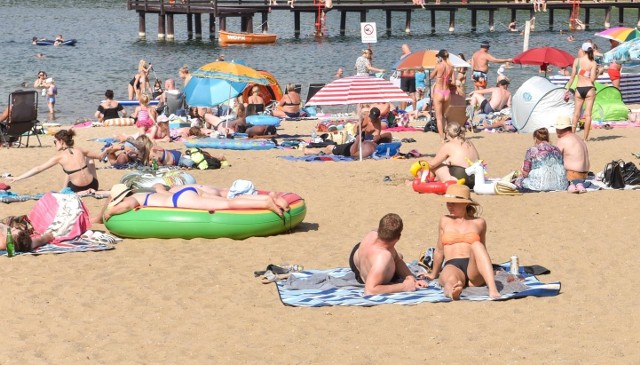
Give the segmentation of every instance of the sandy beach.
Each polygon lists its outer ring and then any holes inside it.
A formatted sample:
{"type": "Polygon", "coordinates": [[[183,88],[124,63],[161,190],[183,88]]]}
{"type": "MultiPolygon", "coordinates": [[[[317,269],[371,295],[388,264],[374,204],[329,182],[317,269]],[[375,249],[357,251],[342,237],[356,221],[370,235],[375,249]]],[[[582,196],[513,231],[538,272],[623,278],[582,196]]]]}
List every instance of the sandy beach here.
{"type": "MultiPolygon", "coordinates": [[[[196,239],[192,240],[126,239],[112,251],[1,258],[2,294],[0,304],[3,314],[1,364],[264,364],[366,364],[415,363],[560,364],[597,363],[632,364],[640,362],[639,307],[640,294],[635,293],[638,222],[638,191],[601,191],[584,194],[539,193],[516,196],[473,196],[479,201],[488,224],[487,245],[494,264],[518,255],[521,265],[539,264],[551,269],[551,274],[538,277],[542,281],[562,281],[560,296],[492,302],[461,302],[404,306],[296,308],[281,304],[274,284],[263,285],[252,273],[271,264],[300,264],[311,270],[346,266],[350,248],[388,212],[399,213],[406,225],[398,248],[410,262],[426,247],[436,245],[438,220],[446,208],[434,195],[419,195],[406,185],[412,160],[312,163],[287,161],[276,156],[301,155],[301,151],[276,149],[265,151],[223,151],[232,166],[226,170],[192,171],[198,182],[225,187],[238,178],[250,179],[260,189],[295,192],[305,198],[309,210],[303,223],[290,234],[241,241],[196,239]]],[[[499,177],[519,168],[533,137],[529,134],[505,134],[478,133],[469,135],[488,164],[488,177],[499,177]]],[[[597,173],[612,159],[639,162],[630,152],[639,152],[640,128],[593,129],[590,144],[591,170],[597,173]]],[[[0,172],[10,172],[15,176],[54,155],[52,136],[42,136],[43,147],[1,149],[0,172]]],[[[34,177],[11,185],[15,192],[26,194],[61,189],[64,176],[59,165],[34,177]]],[[[402,145],[401,152],[416,149],[432,157],[439,145],[437,133],[396,133],[395,138],[415,138],[417,142],[402,145]]],[[[102,145],[87,139],[135,132],[135,128],[78,128],[77,145],[97,149],[102,145]]],[[[316,121],[284,122],[280,133],[308,138],[316,121]]],[[[102,168],[98,173],[101,187],[107,189],[126,172],[102,168]]],[[[28,213],[35,201],[1,205],[2,216],[28,213]]],[[[83,199],[93,215],[105,200],[83,199]]],[[[163,145],[184,150],[182,142],[163,145]]]]}

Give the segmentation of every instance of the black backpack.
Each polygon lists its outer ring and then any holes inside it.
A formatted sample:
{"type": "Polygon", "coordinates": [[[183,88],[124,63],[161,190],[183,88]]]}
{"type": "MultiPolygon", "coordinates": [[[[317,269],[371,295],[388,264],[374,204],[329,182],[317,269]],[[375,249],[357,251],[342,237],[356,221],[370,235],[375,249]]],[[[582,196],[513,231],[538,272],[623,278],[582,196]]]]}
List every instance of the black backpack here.
{"type": "Polygon", "coordinates": [[[623,176],[625,184],[630,185],[640,185],[640,171],[633,162],[629,161],[629,162],[625,163],[623,169],[623,176]]]}
{"type": "Polygon", "coordinates": [[[624,166],[624,161],[620,160],[615,160],[606,164],[603,171],[603,176],[602,181],[609,187],[616,189],[624,189],[625,183],[623,172],[624,166]]]}

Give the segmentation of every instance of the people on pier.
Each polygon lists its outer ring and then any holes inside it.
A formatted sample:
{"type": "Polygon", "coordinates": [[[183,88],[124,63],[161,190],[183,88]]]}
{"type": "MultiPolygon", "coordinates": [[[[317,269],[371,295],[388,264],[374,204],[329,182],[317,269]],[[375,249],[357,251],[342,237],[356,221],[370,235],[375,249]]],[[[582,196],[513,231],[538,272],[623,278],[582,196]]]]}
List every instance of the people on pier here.
{"type": "Polygon", "coordinates": [[[490,45],[488,41],[483,41],[480,46],[480,49],[474,53],[471,59],[471,64],[473,71],[473,77],[475,90],[485,89],[487,86],[487,75],[489,68],[489,63],[505,63],[514,61],[510,58],[497,58],[489,54],[490,45]]]}

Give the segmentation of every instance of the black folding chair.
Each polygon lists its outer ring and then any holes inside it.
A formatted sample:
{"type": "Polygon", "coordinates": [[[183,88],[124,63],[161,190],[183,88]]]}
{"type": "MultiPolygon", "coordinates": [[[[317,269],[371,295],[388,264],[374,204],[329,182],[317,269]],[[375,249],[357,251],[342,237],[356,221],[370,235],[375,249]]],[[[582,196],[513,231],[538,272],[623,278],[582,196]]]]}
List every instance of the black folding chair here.
{"type": "Polygon", "coordinates": [[[321,89],[327,84],[323,83],[311,83],[309,86],[306,97],[306,102],[307,102],[321,89]]]}
{"type": "Polygon", "coordinates": [[[22,143],[22,136],[27,138],[25,146],[29,147],[29,139],[32,134],[36,137],[40,146],[42,146],[38,134],[43,130],[37,117],[38,91],[28,91],[18,90],[13,92],[9,95],[8,108],[10,109],[8,118],[6,122],[2,124],[0,132],[0,138],[3,144],[5,143],[9,144],[18,140],[18,148],[22,143]]]}

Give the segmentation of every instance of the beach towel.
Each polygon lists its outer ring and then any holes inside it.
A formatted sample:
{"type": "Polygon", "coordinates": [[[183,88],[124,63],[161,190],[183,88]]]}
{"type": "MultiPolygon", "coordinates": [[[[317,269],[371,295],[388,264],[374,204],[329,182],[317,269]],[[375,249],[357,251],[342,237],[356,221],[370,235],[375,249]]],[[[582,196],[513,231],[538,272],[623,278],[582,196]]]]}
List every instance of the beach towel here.
{"type": "Polygon", "coordinates": [[[290,156],[292,155],[286,156],[279,156],[277,157],[292,161],[318,162],[325,162],[330,161],[339,162],[354,161],[354,158],[338,155],[316,154],[318,155],[290,156]]]}
{"type": "Polygon", "coordinates": [[[423,128],[396,126],[398,127],[394,127],[386,128],[383,130],[386,132],[423,132],[423,128]]]}
{"type": "Polygon", "coordinates": [[[50,230],[56,238],[53,242],[58,242],[67,241],[79,236],[88,230],[91,225],[88,211],[79,196],[72,194],[47,193],[40,199],[32,209],[28,216],[36,232],[42,233],[50,230]]]}
{"type": "MultiPolygon", "coordinates": [[[[24,252],[15,252],[16,256],[21,255],[37,255],[53,253],[85,252],[110,250],[115,248],[114,244],[104,243],[99,243],[78,238],[73,240],[48,244],[41,246],[30,252],[22,253],[24,252]]],[[[0,256],[7,256],[6,251],[0,250],[0,256]]]]}
{"type": "MultiPolygon", "coordinates": [[[[334,306],[373,306],[383,304],[392,304],[413,305],[422,303],[451,302],[450,298],[446,297],[436,280],[429,283],[429,287],[419,289],[414,292],[409,292],[364,296],[364,285],[360,284],[355,280],[355,276],[349,268],[336,268],[327,270],[307,270],[292,274],[285,280],[275,281],[281,302],[288,306],[311,307],[334,306]]],[[[554,296],[559,294],[561,286],[560,282],[542,283],[533,275],[525,273],[524,268],[520,268],[520,275],[523,280],[510,280],[514,277],[508,274],[509,262],[499,265],[506,271],[497,271],[496,276],[496,282],[502,295],[498,300],[505,300],[533,296],[537,297],[554,296]]],[[[464,288],[460,300],[479,301],[490,300],[487,287],[464,288]]],[[[408,264],[409,268],[415,273],[425,271],[413,262],[408,264]]]]}
{"type": "MultiPolygon", "coordinates": [[[[32,194],[18,194],[14,192],[4,190],[0,190],[0,202],[7,203],[18,202],[22,202],[30,200],[38,200],[44,196],[44,193],[32,194]]],[[[108,192],[102,193],[97,192],[93,193],[78,194],[78,196],[85,197],[93,197],[97,199],[100,199],[109,197],[108,192]]],[[[64,194],[76,194],[69,188],[65,188],[57,193],[64,194]]]]}

